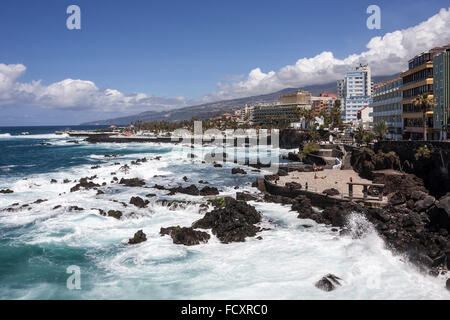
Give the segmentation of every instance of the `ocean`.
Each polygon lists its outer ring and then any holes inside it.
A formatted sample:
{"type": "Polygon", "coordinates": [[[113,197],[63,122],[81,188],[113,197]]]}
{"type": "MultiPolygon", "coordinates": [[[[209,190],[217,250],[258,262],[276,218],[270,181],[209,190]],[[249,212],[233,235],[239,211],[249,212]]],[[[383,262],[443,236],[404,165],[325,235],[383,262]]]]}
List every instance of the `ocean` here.
{"type": "MultiPolygon", "coordinates": [[[[237,191],[258,192],[250,184],[261,174],[245,168],[247,175],[230,175],[235,164],[226,164],[221,168],[214,168],[210,163],[202,163],[201,158],[187,159],[183,145],[152,143],[106,144],[66,143],[77,139],[53,133],[66,127],[17,127],[0,129],[0,189],[12,189],[14,193],[0,195],[0,299],[450,299],[450,294],[445,288],[445,278],[429,276],[408,263],[405,258],[390,251],[371,225],[356,212],[348,222],[353,231],[366,230],[360,238],[350,234],[341,236],[330,228],[308,220],[302,220],[287,206],[272,203],[250,202],[264,216],[261,226],[269,229],[258,234],[263,239],[249,238],[243,243],[221,244],[213,234],[208,243],[190,247],[173,244],[172,238],[158,234],[161,227],[188,226],[204,216],[198,210],[206,200],[202,197],[179,194],[168,196],[167,191],[151,188],[133,188],[111,183],[112,177],[144,179],[149,187],[155,184],[170,186],[197,184],[200,179],[221,190],[220,196],[234,196],[237,191]],[[95,190],[69,191],[81,177],[96,175],[95,183],[107,183],[101,189],[106,193],[98,195],[95,190]],[[329,272],[342,278],[342,285],[332,292],[321,291],[313,285],[329,272]],[[147,208],[125,207],[120,202],[128,203],[132,196],[144,197],[149,193],[156,193],[147,208]],[[155,201],[163,199],[193,201],[188,205],[174,209],[155,201]],[[147,241],[137,245],[127,245],[128,239],[141,229],[147,234],[147,241]],[[66,285],[72,273],[68,272],[72,266],[79,268],[79,289],[66,285]],[[124,215],[121,220],[100,215],[97,209],[122,211],[124,215]],[[150,160],[138,166],[131,166],[128,172],[119,170],[120,166],[142,157],[150,160]],[[82,207],[82,211],[69,211],[70,206],[82,207]],[[14,211],[3,210],[11,207],[21,209],[14,211]],[[41,203],[35,203],[37,199],[48,200],[41,203]],[[110,159],[104,155],[117,155],[110,159]]],[[[191,150],[194,154],[213,150],[213,145],[191,150]]],[[[241,148],[235,148],[238,153],[246,152],[241,148]]],[[[257,149],[250,148],[249,153],[256,153],[257,149]]],[[[90,129],[84,126],[71,129],[90,129]]],[[[288,151],[278,150],[282,155],[288,151]]]]}

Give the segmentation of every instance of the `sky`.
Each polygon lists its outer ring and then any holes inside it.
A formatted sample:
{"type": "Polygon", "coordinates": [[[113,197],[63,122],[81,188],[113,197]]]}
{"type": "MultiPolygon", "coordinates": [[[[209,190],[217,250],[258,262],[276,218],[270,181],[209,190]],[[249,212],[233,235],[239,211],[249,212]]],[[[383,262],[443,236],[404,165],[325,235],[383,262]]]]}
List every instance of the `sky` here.
{"type": "Polygon", "coordinates": [[[450,10],[448,0],[408,1],[404,0],[372,1],[230,0],[225,1],[207,0],[122,1],[90,0],[1,0],[0,5],[0,126],[29,125],[68,125],[149,111],[161,111],[208,102],[274,92],[285,88],[333,82],[342,77],[346,71],[360,63],[369,63],[375,75],[390,75],[407,69],[407,59],[434,46],[450,43],[450,10]],[[81,30],[69,30],[66,26],[68,5],[78,5],[81,10],[81,30]],[[381,29],[369,30],[366,25],[368,5],[378,5],[381,10],[381,29]]]}

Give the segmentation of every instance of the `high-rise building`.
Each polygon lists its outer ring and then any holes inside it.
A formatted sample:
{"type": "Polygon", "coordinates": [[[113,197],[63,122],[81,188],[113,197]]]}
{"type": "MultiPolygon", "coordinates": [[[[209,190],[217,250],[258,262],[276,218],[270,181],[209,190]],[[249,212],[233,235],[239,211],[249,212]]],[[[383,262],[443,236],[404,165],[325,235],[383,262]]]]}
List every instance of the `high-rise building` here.
{"type": "Polygon", "coordinates": [[[344,79],[340,80],[337,80],[337,97],[342,101],[344,99],[345,81],[344,79]]]}
{"type": "Polygon", "coordinates": [[[388,128],[387,139],[402,140],[403,126],[402,114],[403,110],[402,105],[402,78],[397,78],[395,79],[375,86],[372,96],[372,102],[370,106],[373,108],[373,124],[383,121],[387,122],[388,128]]]}
{"type": "MultiPolygon", "coordinates": [[[[403,139],[422,140],[424,133],[424,123],[423,121],[424,113],[420,106],[414,104],[415,99],[420,95],[427,93],[432,100],[433,98],[433,85],[434,81],[433,72],[433,58],[444,50],[444,47],[439,47],[420,54],[409,60],[409,69],[401,74],[403,84],[401,89],[403,97],[402,103],[403,107],[403,114],[402,114],[404,130],[403,139]]],[[[433,120],[433,115],[434,111],[431,107],[430,110],[426,110],[425,115],[427,123],[427,140],[439,138],[439,131],[434,129],[433,120]]]]}
{"type": "Polygon", "coordinates": [[[344,98],[343,105],[343,120],[347,122],[357,121],[357,117],[358,111],[370,104],[371,100],[372,88],[371,71],[369,65],[360,65],[354,70],[347,72],[344,81],[344,90],[343,94],[344,98]]]}
{"type": "Polygon", "coordinates": [[[449,133],[450,99],[450,43],[449,45],[444,46],[445,50],[433,58],[433,73],[434,97],[436,105],[434,106],[433,121],[433,126],[435,130],[439,132],[439,139],[444,140],[448,139],[449,133]]]}

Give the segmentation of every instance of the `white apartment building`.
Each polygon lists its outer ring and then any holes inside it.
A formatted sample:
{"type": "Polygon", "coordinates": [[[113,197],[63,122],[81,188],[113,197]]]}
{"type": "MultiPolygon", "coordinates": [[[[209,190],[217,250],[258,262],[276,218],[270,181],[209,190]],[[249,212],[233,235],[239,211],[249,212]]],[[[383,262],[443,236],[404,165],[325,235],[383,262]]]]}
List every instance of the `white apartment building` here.
{"type": "MultiPolygon", "coordinates": [[[[343,108],[343,119],[346,123],[357,121],[358,111],[369,105],[371,102],[372,89],[373,85],[371,78],[371,71],[369,65],[360,65],[354,70],[347,72],[343,81],[343,102],[342,100],[343,108]]],[[[338,81],[338,94],[342,83],[342,82],[338,81]]]]}

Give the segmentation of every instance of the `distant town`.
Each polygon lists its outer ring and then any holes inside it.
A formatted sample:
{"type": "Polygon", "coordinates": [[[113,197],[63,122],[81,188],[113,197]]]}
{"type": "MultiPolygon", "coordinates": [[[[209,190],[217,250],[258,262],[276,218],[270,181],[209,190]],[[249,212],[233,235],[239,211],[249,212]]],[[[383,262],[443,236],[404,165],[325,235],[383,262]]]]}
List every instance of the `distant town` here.
{"type": "MultiPolygon", "coordinates": [[[[359,65],[353,70],[347,71],[343,79],[337,81],[336,94],[324,92],[314,97],[310,92],[302,90],[280,95],[278,103],[259,103],[238,108],[228,113],[218,114],[214,118],[202,119],[204,129],[215,128],[222,130],[229,128],[284,129],[288,128],[313,132],[316,128],[348,134],[355,142],[369,142],[376,139],[397,140],[422,140],[445,141],[449,138],[450,83],[450,44],[440,47],[436,47],[412,57],[408,62],[408,69],[395,78],[381,83],[373,83],[370,65],[359,65]]],[[[194,117],[190,120],[174,122],[166,121],[134,122],[129,126],[119,128],[114,126],[109,127],[115,133],[126,133],[126,135],[165,135],[178,128],[193,129],[193,120],[199,120],[194,117]]]]}

